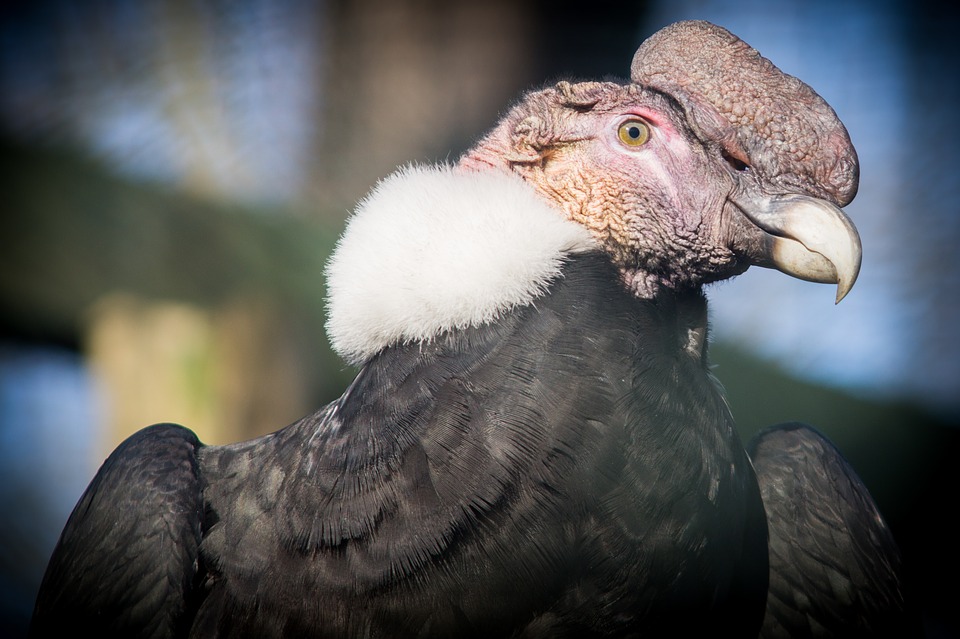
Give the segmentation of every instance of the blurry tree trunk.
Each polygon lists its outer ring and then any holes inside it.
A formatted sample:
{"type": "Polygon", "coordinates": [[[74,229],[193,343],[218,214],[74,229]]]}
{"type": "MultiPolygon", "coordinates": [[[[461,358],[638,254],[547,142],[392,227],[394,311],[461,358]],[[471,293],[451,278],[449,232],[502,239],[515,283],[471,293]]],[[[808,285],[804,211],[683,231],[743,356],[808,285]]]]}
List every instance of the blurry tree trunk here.
{"type": "Polygon", "coordinates": [[[100,452],[105,457],[119,442],[150,423],[177,422],[195,431],[204,443],[219,444],[248,439],[275,430],[312,410],[308,368],[298,331],[288,331],[281,315],[269,302],[256,298],[238,298],[218,308],[202,308],[181,302],[150,300],[127,294],[114,294],[99,301],[90,313],[86,341],[86,354],[103,388],[108,422],[100,435],[100,452]]]}
{"type": "Polygon", "coordinates": [[[495,0],[488,2],[432,0],[397,1],[391,0],[341,0],[328,7],[324,39],[326,52],[320,135],[314,169],[320,177],[305,195],[337,205],[326,210],[346,210],[379,180],[404,163],[453,159],[495,121],[498,114],[522,88],[530,74],[533,59],[532,24],[534,16],[529,3],[495,0]]]}

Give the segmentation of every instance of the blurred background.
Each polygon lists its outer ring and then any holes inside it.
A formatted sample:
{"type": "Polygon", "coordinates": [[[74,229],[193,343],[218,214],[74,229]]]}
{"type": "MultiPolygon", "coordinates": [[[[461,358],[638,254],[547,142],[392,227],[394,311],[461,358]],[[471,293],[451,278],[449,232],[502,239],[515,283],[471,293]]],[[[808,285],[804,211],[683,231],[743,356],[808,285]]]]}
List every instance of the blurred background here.
{"type": "Polygon", "coordinates": [[[280,428],[337,397],[354,374],[329,351],[324,332],[324,263],[353,205],[379,179],[404,163],[453,160],[490,127],[521,91],[561,78],[627,78],[632,54],[644,38],[675,19],[702,18],[725,26],[825,97],[848,127],[863,164],[860,194],[847,210],[860,230],[865,252],[860,280],[846,301],[834,307],[834,290],[758,269],[710,289],[715,361],[745,439],[764,425],[793,419],[814,423],[837,443],[869,486],[901,543],[929,637],[960,637],[956,610],[958,558],[950,518],[957,505],[956,455],[960,449],[960,270],[955,250],[960,236],[960,71],[956,10],[935,0],[874,0],[558,2],[423,0],[297,1],[35,0],[0,4],[0,636],[23,636],[43,570],[68,513],[107,454],[126,436],[151,422],[174,421],[190,426],[207,443],[238,441],[280,428]]]}

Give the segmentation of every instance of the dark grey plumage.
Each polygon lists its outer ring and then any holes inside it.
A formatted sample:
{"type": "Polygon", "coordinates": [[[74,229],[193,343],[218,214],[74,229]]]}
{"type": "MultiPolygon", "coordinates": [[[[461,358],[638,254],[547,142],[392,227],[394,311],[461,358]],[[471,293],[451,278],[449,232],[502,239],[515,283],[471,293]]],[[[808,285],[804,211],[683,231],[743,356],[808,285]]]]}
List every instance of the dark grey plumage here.
{"type": "MultiPolygon", "coordinates": [[[[114,623],[143,622],[144,636],[174,636],[190,627],[195,636],[509,636],[626,636],[641,627],[659,631],[725,629],[736,634],[755,632],[762,614],[767,572],[764,516],[754,476],[721,396],[707,371],[701,354],[687,351],[687,322],[702,320],[705,304],[699,294],[646,302],[624,292],[605,257],[594,253],[571,261],[549,295],[487,326],[452,332],[431,344],[389,348],[369,362],[342,398],[314,415],[260,440],[223,447],[195,447],[176,426],[157,426],[133,436],[105,465],[85,499],[98,501],[94,522],[136,522],[107,533],[106,545],[130,558],[125,572],[113,573],[105,556],[90,556],[89,575],[122,591],[140,583],[149,597],[133,592],[117,606],[137,605],[114,623]],[[132,488],[161,473],[180,491],[132,498],[132,488]],[[158,537],[178,551],[176,567],[159,567],[158,537]],[[191,564],[202,525],[199,564],[191,564]]],[[[59,559],[73,552],[86,556],[89,522],[83,502],[62,539],[38,603],[35,632],[80,628],[82,606],[99,609],[99,593],[74,604],[83,582],[59,559]]]]}
{"type": "Polygon", "coordinates": [[[106,637],[118,636],[161,637],[181,636],[189,624],[187,617],[194,586],[203,517],[202,481],[197,454],[200,443],[192,432],[177,425],[163,424],[143,429],[120,445],[104,463],[70,516],[43,579],[30,631],[31,636],[60,637],[78,633],[106,637]]]}
{"type": "Polygon", "coordinates": [[[861,480],[840,453],[823,435],[806,424],[792,423],[767,428],[753,437],[746,448],[754,463],[768,519],[771,579],[762,636],[771,638],[798,637],[909,637],[919,635],[919,617],[908,609],[904,591],[900,552],[891,532],[861,480]]]}

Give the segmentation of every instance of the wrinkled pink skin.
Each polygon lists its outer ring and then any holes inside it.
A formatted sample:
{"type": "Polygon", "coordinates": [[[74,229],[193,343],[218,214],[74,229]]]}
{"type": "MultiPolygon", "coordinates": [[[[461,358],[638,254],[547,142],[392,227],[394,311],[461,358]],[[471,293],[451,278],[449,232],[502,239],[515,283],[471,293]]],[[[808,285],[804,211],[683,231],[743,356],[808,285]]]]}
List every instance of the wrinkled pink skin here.
{"type": "Polygon", "coordinates": [[[830,106],[806,84],[786,74],[726,29],[701,21],[686,21],[667,26],[643,42],[631,63],[631,83],[567,82],[527,94],[496,128],[460,161],[463,168],[507,170],[518,174],[570,219],[586,226],[620,269],[624,280],[640,297],[653,297],[659,290],[692,288],[737,274],[752,264],[771,266],[805,279],[838,282],[838,300],[850,289],[859,269],[860,244],[854,227],[839,209],[854,197],[858,182],[858,159],[845,129],[830,106]],[[618,126],[628,118],[639,118],[650,127],[650,139],[635,147],[618,139],[618,126]]]}
{"type": "Polygon", "coordinates": [[[495,129],[460,161],[464,168],[515,171],[573,220],[586,226],[619,267],[625,282],[641,297],[652,297],[662,287],[677,289],[696,286],[735,275],[762,258],[765,235],[745,219],[729,199],[741,189],[754,187],[750,180],[742,180],[740,167],[724,158],[724,150],[714,142],[699,139],[689,126],[682,108],[666,95],[634,85],[587,82],[573,85],[566,83],[528,95],[495,129]],[[617,137],[620,124],[635,118],[649,125],[650,139],[639,147],[628,146],[617,137]]]}

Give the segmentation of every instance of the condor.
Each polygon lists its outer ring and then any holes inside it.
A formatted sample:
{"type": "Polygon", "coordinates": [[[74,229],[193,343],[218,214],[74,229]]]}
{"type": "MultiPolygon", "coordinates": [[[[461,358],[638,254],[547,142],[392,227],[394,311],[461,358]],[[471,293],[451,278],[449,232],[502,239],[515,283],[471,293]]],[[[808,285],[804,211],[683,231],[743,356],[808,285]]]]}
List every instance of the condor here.
{"type": "Polygon", "coordinates": [[[263,439],[223,446],[206,446],[180,425],[154,425],[129,438],[109,457],[74,510],[50,562],[36,605],[34,636],[74,634],[141,637],[498,637],[753,636],[898,634],[906,632],[898,550],[868,493],[838,452],[812,428],[794,424],[768,429],[745,449],[708,363],[705,286],[758,265],[838,287],[838,301],[852,288],[860,267],[860,239],[841,208],[856,194],[859,163],[846,131],[830,107],[808,86],[784,73],[724,29],[699,21],[667,26],[644,43],[633,60],[631,82],[565,82],[529,93],[456,165],[405,169],[384,180],[357,208],[329,264],[329,333],[335,348],[361,371],[340,399],[263,439]]]}

